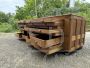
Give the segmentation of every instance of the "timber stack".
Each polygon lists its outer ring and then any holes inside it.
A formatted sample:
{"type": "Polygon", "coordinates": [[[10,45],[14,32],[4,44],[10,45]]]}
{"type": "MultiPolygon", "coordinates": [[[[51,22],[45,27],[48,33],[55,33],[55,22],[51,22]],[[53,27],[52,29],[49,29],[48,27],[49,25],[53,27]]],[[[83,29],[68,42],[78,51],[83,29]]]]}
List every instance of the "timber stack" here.
{"type": "Polygon", "coordinates": [[[20,32],[15,35],[17,35],[19,39],[23,39],[32,46],[42,52],[48,54],[50,54],[61,51],[65,52],[69,52],[70,53],[77,50],[78,49],[83,47],[85,38],[85,21],[83,17],[78,16],[70,14],[68,15],[58,16],[48,17],[35,19],[31,20],[27,20],[19,21],[18,24],[20,32]]]}

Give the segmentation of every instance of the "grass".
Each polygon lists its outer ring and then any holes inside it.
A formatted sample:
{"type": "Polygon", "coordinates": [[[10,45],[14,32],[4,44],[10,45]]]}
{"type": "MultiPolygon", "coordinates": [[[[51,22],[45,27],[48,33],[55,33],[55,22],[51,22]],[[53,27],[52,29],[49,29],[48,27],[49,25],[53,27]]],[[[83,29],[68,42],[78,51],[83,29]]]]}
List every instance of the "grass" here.
{"type": "Polygon", "coordinates": [[[15,32],[17,30],[13,28],[13,25],[6,23],[0,23],[0,32],[6,32],[4,33],[15,32]]]}

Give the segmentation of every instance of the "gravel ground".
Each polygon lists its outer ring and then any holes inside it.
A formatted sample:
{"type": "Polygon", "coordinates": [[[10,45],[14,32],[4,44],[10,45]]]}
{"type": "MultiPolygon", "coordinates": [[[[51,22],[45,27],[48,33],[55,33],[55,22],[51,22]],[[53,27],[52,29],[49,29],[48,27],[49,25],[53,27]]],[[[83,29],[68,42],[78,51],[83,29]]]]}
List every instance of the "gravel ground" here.
{"type": "Polygon", "coordinates": [[[90,39],[90,32],[87,32],[86,35],[86,39],[85,43],[86,42],[83,48],[84,49],[79,50],[75,53],[71,55],[67,56],[63,54],[59,54],[61,53],[57,54],[57,53],[53,55],[49,56],[48,57],[34,49],[28,46],[28,44],[22,41],[19,41],[15,36],[13,33],[10,33],[6,34],[0,33],[0,68],[90,68],[90,45],[89,47],[90,43],[89,41],[90,39]]]}

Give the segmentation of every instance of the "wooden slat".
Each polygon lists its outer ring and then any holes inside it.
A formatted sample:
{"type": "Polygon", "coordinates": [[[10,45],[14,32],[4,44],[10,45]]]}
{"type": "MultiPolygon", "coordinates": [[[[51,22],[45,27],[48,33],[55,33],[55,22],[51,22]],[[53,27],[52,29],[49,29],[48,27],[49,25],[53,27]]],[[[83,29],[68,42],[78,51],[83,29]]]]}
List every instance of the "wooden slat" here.
{"type": "Polygon", "coordinates": [[[30,36],[30,42],[32,45],[36,45],[42,47],[40,48],[45,48],[58,44],[62,43],[63,41],[61,38],[61,37],[56,38],[47,40],[43,40],[32,36],[30,36]]]}
{"type": "Polygon", "coordinates": [[[70,20],[68,19],[69,18],[65,19],[64,26],[64,30],[63,28],[64,32],[64,40],[63,49],[66,51],[68,51],[70,47],[69,48],[70,44],[70,40],[72,39],[70,35],[71,31],[70,27],[71,29],[70,20]]]}
{"type": "Polygon", "coordinates": [[[62,50],[63,49],[61,45],[55,45],[46,49],[40,49],[40,51],[45,53],[45,54],[49,55],[62,50]]]}
{"type": "Polygon", "coordinates": [[[81,38],[81,35],[77,35],[76,38],[79,39],[81,38]]]}
{"type": "Polygon", "coordinates": [[[75,41],[76,40],[76,36],[72,36],[72,41],[75,41]]]}
{"type": "Polygon", "coordinates": [[[56,30],[58,29],[49,30],[45,29],[41,29],[31,28],[24,28],[26,31],[39,33],[47,34],[51,35],[50,34],[56,35],[54,36],[58,36],[61,35],[63,31],[61,30],[63,29],[56,30]]]}
{"type": "Polygon", "coordinates": [[[73,41],[84,38],[84,36],[85,34],[80,35],[82,34],[78,35],[76,35],[72,36],[72,41],[73,41]]]}

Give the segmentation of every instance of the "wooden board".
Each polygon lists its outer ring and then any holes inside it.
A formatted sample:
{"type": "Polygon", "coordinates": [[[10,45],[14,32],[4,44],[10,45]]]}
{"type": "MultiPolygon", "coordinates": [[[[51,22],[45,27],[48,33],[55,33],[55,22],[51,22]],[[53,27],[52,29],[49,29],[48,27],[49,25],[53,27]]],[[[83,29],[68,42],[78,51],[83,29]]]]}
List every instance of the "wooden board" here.
{"type": "Polygon", "coordinates": [[[31,45],[36,45],[42,48],[47,48],[54,45],[62,43],[63,41],[61,37],[51,39],[47,40],[44,40],[36,37],[30,36],[30,39],[29,40],[31,45]]]}
{"type": "Polygon", "coordinates": [[[41,29],[31,28],[24,28],[26,31],[31,32],[39,33],[46,34],[51,35],[49,34],[56,36],[62,35],[63,31],[62,29],[56,30],[58,29],[52,29],[54,30],[48,29],[50,30],[45,29],[41,29]]]}
{"type": "Polygon", "coordinates": [[[18,27],[20,28],[24,28],[24,25],[25,27],[27,23],[23,22],[24,23],[18,23],[18,27]]]}
{"type": "Polygon", "coordinates": [[[32,23],[28,23],[27,26],[27,27],[34,28],[40,28],[45,29],[49,29],[49,27],[54,28],[58,27],[53,23],[55,22],[30,22],[32,23]]]}
{"type": "Polygon", "coordinates": [[[18,32],[20,33],[16,33],[16,37],[17,35],[18,39],[23,40],[25,40],[25,42],[28,36],[24,35],[22,34],[24,33],[18,32]]]}
{"type": "Polygon", "coordinates": [[[55,45],[46,49],[40,49],[40,51],[48,55],[53,54],[53,53],[61,51],[63,49],[61,45],[55,45]]]}
{"type": "Polygon", "coordinates": [[[37,28],[41,29],[39,28],[44,29],[56,29],[58,26],[63,27],[62,24],[63,26],[63,20],[58,20],[60,21],[52,22],[48,22],[50,21],[44,22],[33,22],[27,23],[27,25],[26,26],[30,28],[37,28]]]}

